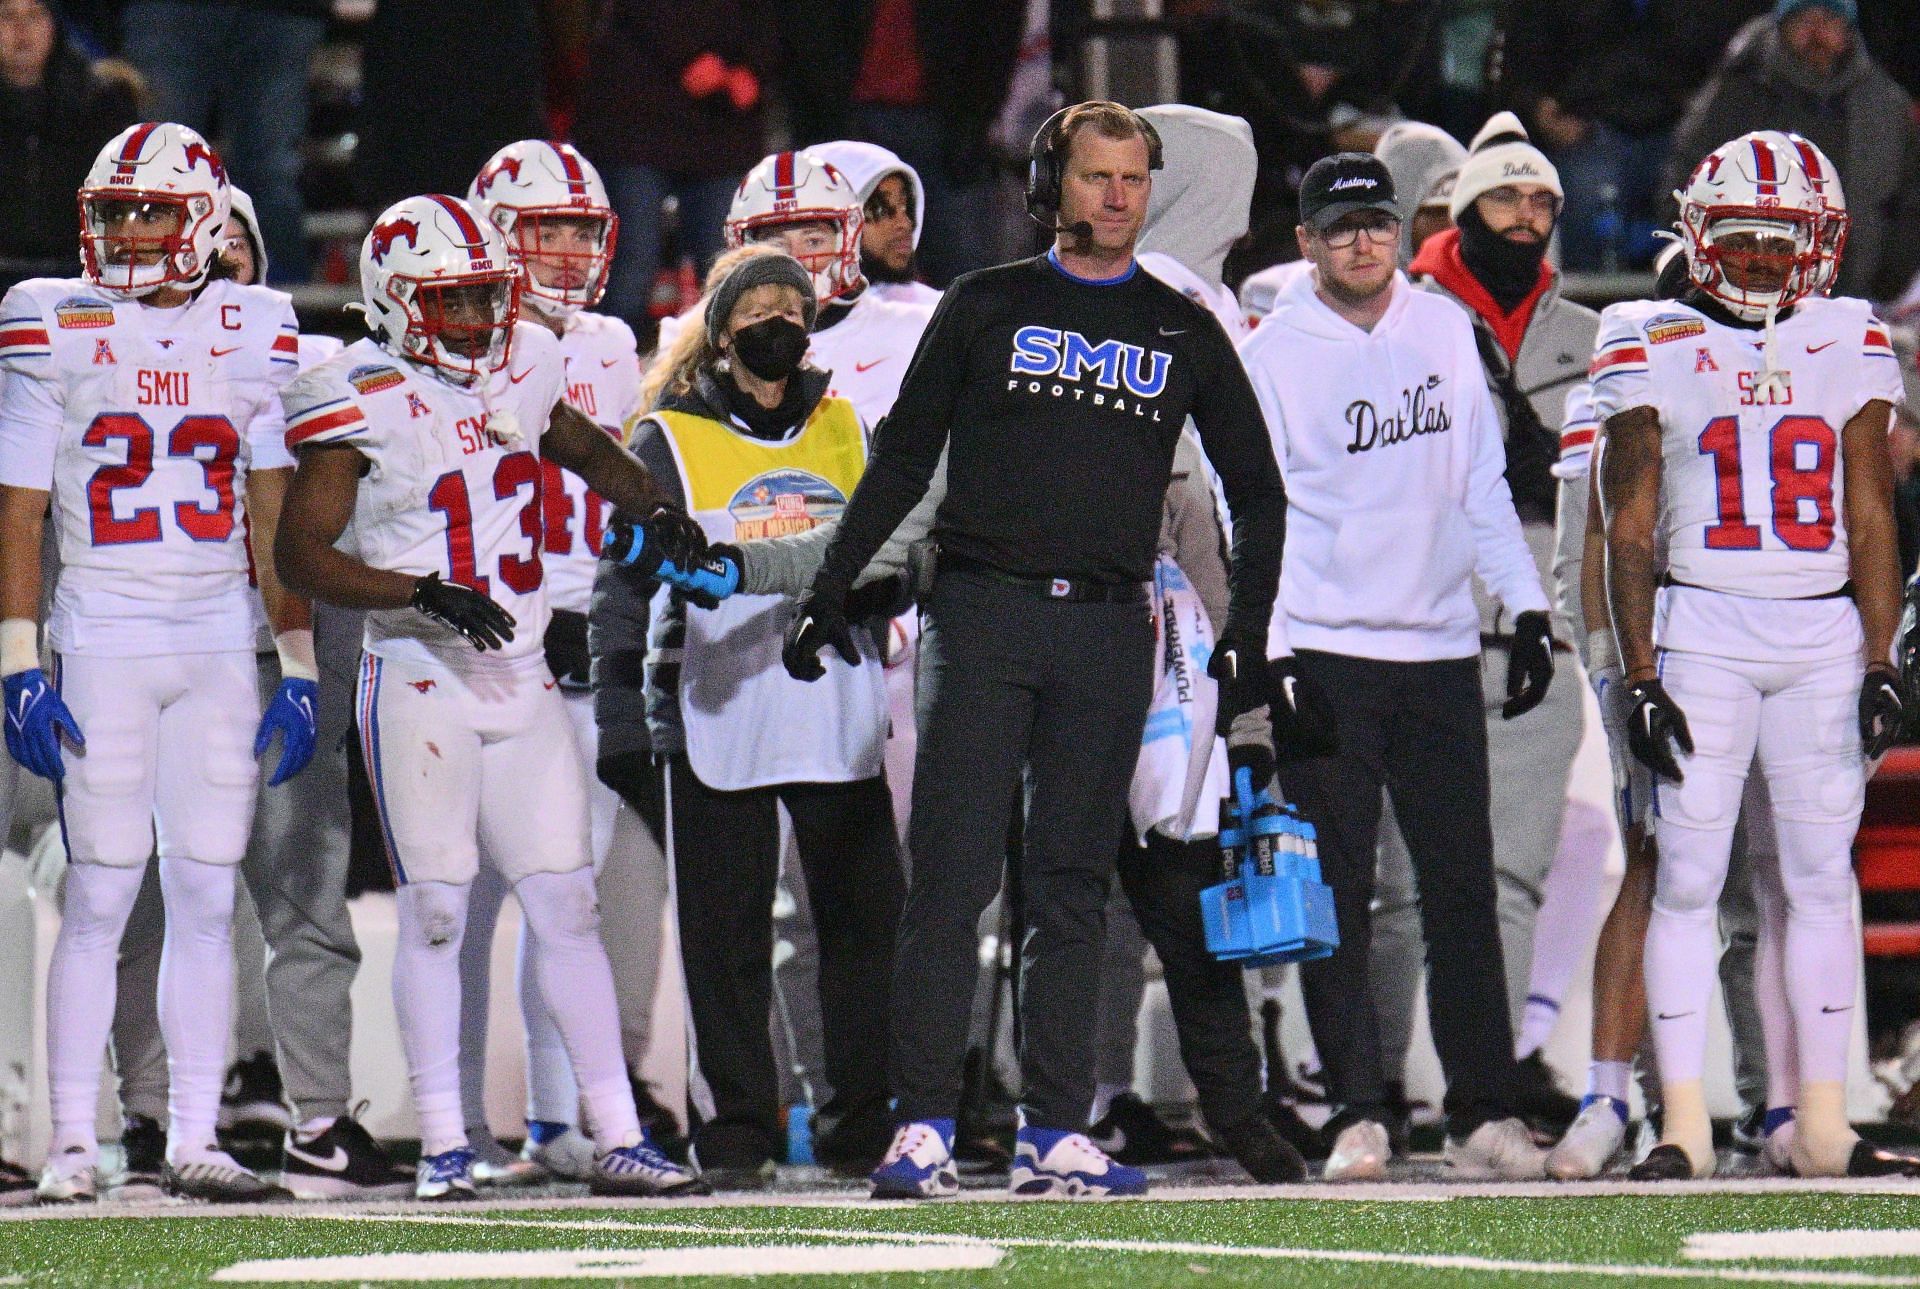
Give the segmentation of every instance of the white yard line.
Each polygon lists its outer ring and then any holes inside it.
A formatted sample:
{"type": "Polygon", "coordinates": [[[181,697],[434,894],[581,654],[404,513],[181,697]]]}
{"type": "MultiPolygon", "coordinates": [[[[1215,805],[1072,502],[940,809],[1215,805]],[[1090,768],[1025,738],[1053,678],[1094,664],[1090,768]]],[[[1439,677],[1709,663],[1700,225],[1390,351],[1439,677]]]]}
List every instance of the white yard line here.
{"type": "Polygon", "coordinates": [[[253,1260],[227,1266],[210,1277],[217,1282],[300,1284],[379,1281],[609,1279],[908,1273],[992,1269],[1005,1254],[994,1246],[936,1247],[893,1241],[850,1249],[824,1246],[722,1246],[652,1249],[543,1250],[508,1252],[409,1252],[253,1260]]]}
{"type": "Polygon", "coordinates": [[[1920,1257],[1920,1229],[1854,1230],[1801,1229],[1789,1230],[1697,1233],[1687,1236],[1681,1255],[1692,1260],[1784,1260],[1803,1261],[1909,1257],[1920,1257]]]}
{"type": "Polygon", "coordinates": [[[838,1240],[844,1241],[1174,1255],[1199,1258],[1246,1258],[1270,1261],[1329,1262],[1498,1273],[1557,1275],[1581,1274],[1620,1279],[1705,1280],[1730,1282],[1854,1286],[1920,1286],[1920,1276],[1877,1275],[1865,1273],[1537,1261],[1456,1255],[1113,1239],[1058,1239],[996,1235],[990,1238],[954,1234],[782,1226],[723,1226],[700,1223],[517,1219],[477,1214],[315,1214],[343,1222],[418,1224],[534,1229],[543,1227],[586,1231],[838,1240]]]}

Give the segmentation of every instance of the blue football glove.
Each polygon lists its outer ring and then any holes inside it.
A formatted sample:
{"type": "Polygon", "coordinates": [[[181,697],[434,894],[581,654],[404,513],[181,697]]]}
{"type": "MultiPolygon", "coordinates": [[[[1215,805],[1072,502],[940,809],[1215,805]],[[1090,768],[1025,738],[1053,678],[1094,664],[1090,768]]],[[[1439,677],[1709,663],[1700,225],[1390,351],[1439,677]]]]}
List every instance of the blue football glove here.
{"type": "Polygon", "coordinates": [[[77,747],[85,748],[85,740],[75,719],[41,669],[36,667],[4,677],[4,694],[6,705],[5,738],[8,751],[21,766],[37,775],[59,784],[64,774],[60,742],[62,730],[77,747]]]}
{"type": "Polygon", "coordinates": [[[708,545],[705,559],[689,571],[682,571],[670,562],[662,561],[656,573],[660,580],[681,590],[684,597],[702,608],[711,609],[738,590],[741,578],[741,558],[738,548],[723,542],[708,545]]]}
{"type": "Polygon", "coordinates": [[[279,762],[269,781],[269,786],[278,786],[304,769],[313,756],[317,742],[317,684],[310,679],[289,678],[282,681],[260,720],[252,754],[257,758],[267,751],[277,731],[283,737],[279,762]]]}

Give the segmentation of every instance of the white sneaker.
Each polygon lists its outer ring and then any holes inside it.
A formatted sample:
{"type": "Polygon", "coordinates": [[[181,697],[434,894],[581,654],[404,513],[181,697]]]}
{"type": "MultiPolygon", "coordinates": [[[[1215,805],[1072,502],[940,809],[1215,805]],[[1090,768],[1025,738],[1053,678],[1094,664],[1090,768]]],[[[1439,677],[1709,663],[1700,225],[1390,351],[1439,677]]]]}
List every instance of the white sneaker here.
{"type": "Polygon", "coordinates": [[[530,1134],[520,1152],[520,1159],[559,1179],[582,1182],[590,1181],[594,1173],[596,1158],[594,1143],[576,1127],[569,1126],[564,1133],[544,1143],[537,1143],[530,1134]]]}
{"type": "Polygon", "coordinates": [[[1604,1172],[1624,1144],[1627,1126],[1618,1102],[1611,1097],[1595,1096],[1583,1108],[1571,1126],[1546,1157],[1546,1172],[1557,1180],[1580,1180],[1595,1177],[1604,1172]]]}
{"type": "Polygon", "coordinates": [[[1449,1136],[1445,1141],[1443,1159],[1451,1176],[1462,1178],[1495,1178],[1509,1180],[1541,1179],[1545,1177],[1547,1152],[1533,1143],[1531,1134],[1523,1121],[1516,1117],[1485,1122],[1462,1143],[1449,1136]]]}
{"type": "Polygon", "coordinates": [[[940,1127],[922,1121],[909,1121],[899,1128],[885,1157],[871,1175],[871,1199],[921,1199],[950,1197],[959,1193],[957,1170],[950,1148],[940,1127]]]}
{"type": "Polygon", "coordinates": [[[1149,1182],[1143,1170],[1116,1162],[1082,1133],[1033,1128],[1022,1125],[1017,1132],[1015,1157],[1010,1170],[1009,1194],[1016,1198],[1093,1198],[1146,1195],[1149,1182]]]}
{"type": "Polygon", "coordinates": [[[1323,1180],[1330,1182],[1365,1181],[1381,1181],[1386,1179],[1386,1165],[1391,1156],[1391,1146],[1387,1131],[1383,1125],[1368,1119],[1350,1125],[1337,1136],[1323,1172],[1323,1180]]]}
{"type": "Polygon", "coordinates": [[[42,1171],[37,1189],[37,1201],[42,1204],[90,1203],[97,1200],[96,1155],[80,1146],[73,1146],[61,1154],[49,1157],[42,1171]]]}
{"type": "Polygon", "coordinates": [[[477,1186],[506,1188],[538,1184],[546,1180],[546,1171],[536,1162],[505,1149],[485,1125],[471,1125],[466,1128],[468,1143],[467,1150],[472,1154],[471,1179],[477,1186]]]}

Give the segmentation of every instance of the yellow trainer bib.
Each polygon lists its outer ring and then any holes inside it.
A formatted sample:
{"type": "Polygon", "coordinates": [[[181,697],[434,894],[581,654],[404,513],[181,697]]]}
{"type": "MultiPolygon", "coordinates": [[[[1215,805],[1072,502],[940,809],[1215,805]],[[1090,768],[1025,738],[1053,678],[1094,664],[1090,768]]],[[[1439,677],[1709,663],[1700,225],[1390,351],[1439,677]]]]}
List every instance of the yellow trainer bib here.
{"type": "Polygon", "coordinates": [[[849,401],[824,397],[798,433],[784,441],[761,441],[715,419],[680,412],[660,411],[651,417],[662,427],[684,484],[689,513],[701,522],[711,541],[740,542],[794,534],[839,516],[867,463],[865,435],[849,401]]]}

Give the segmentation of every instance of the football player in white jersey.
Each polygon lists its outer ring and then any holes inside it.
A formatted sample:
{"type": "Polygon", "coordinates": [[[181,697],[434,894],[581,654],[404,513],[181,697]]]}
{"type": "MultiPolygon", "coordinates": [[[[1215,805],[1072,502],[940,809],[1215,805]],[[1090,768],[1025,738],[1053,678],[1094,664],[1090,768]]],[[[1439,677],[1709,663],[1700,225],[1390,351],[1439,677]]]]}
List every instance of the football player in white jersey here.
{"type": "MultiPolygon", "coordinates": [[[[485,164],[469,189],[468,202],[499,228],[520,271],[521,316],[558,336],[566,373],[566,401],[617,441],[639,410],[640,371],[634,335],[624,320],[590,311],[604,294],[618,226],[603,181],[591,163],[568,143],[531,140],[508,144],[485,164]]],[[[550,459],[542,463],[543,562],[551,616],[545,639],[548,666],[561,687],[588,783],[594,872],[600,874],[618,843],[617,863],[636,873],[649,900],[603,904],[603,919],[619,921],[603,938],[613,959],[628,1061],[639,1063],[652,1001],[652,957],[658,959],[658,924],[665,893],[664,857],[657,842],[639,833],[645,826],[596,775],[598,738],[589,679],[586,620],[595,572],[612,508],[578,476],[550,459]]],[[[584,1181],[592,1170],[593,1146],[576,1127],[579,1099],[564,1046],[538,995],[523,926],[519,979],[527,1037],[527,1140],[519,1159],[497,1146],[485,1128],[483,1097],[491,941],[506,885],[494,869],[484,868],[475,882],[463,958],[462,1092],[477,1181],[500,1183],[537,1180],[548,1173],[584,1181]]]]}
{"type": "Polygon", "coordinates": [[[474,1186],[459,1089],[460,951],[481,850],[511,883],[526,920],[539,990],[568,1050],[598,1152],[589,1185],[600,1194],[684,1194],[703,1184],[655,1149],[638,1121],[622,1055],[611,973],[599,935],[586,784],[573,731],[542,652],[547,616],[541,501],[543,458],[575,471],[619,510],[611,541],[644,534],[646,550],[691,567],[705,546],[697,524],[667,507],[651,477],[596,424],[566,403],[561,344],[546,327],[516,322],[516,269],[499,229],[455,196],[429,195],[396,202],[374,224],[361,249],[362,287],[371,335],[287,387],[287,444],[299,456],[274,554],[287,583],[325,602],[368,610],[358,704],[362,747],[397,888],[399,927],[393,990],[424,1146],[415,1195],[430,1199],[470,1196],[474,1186]],[[350,522],[359,558],[335,548],[350,522]]]}
{"type": "Polygon", "coordinates": [[[103,148],[80,191],[82,278],[26,280],[0,301],[0,362],[9,376],[0,434],[0,666],[5,677],[8,746],[23,766],[57,783],[69,864],[63,922],[50,967],[47,1004],[52,1143],[39,1194],[50,1203],[95,1198],[95,1114],[103,1051],[114,1008],[116,953],[149,856],[157,850],[167,920],[157,1010],[168,1053],[170,1126],[161,1182],[174,1195],[225,1200],[286,1198],[217,1148],[214,1133],[227,1045],[235,877],[252,822],[258,757],[278,732],[284,741],[273,783],[297,773],[314,751],[315,673],[304,602],[283,594],[272,570],[250,560],[249,536],[271,543],[290,473],[277,392],[295,370],[297,326],[284,293],[208,279],[231,203],[224,165],[197,133],[173,123],[139,123],[103,148]],[[55,658],[51,681],[41,670],[37,637],[43,519],[50,502],[62,562],[46,633],[55,658]],[[262,718],[254,671],[255,602],[254,573],[280,643],[282,680],[262,718]]]}
{"type": "Polygon", "coordinates": [[[1662,1141],[1632,1175],[1643,1180],[1707,1176],[1715,1164],[1700,1075],[1717,938],[1714,918],[1745,780],[1756,755],[1770,793],[1787,921],[1783,962],[1800,1092],[1790,1166],[1801,1176],[1912,1174],[1920,1164],[1872,1148],[1853,1132],[1844,1113],[1846,1056],[1860,974],[1850,850],[1863,802],[1866,765],[1890,746],[1904,717],[1890,654],[1900,603],[1887,430],[1902,387],[1884,326],[1862,300],[1821,298],[1826,207],[1793,149],[1762,135],[1744,135],[1706,156],[1679,197],[1692,289],[1682,300],[1615,304],[1604,313],[1593,365],[1594,408],[1606,431],[1599,478],[1606,525],[1607,590],[1631,708],[1627,732],[1632,753],[1654,772],[1654,827],[1659,858],[1644,968],[1666,1112],[1662,1141]]]}

